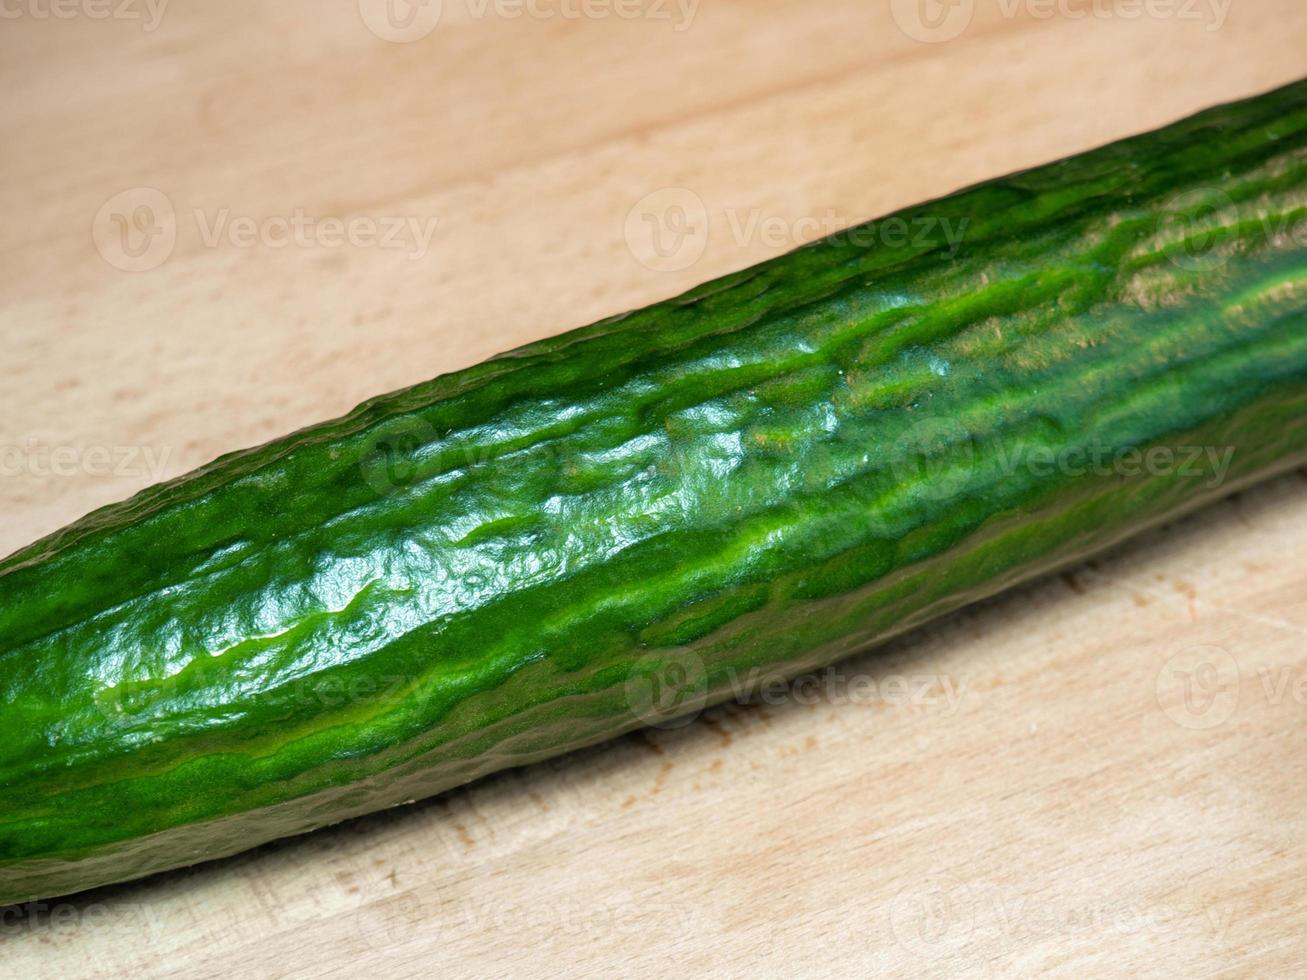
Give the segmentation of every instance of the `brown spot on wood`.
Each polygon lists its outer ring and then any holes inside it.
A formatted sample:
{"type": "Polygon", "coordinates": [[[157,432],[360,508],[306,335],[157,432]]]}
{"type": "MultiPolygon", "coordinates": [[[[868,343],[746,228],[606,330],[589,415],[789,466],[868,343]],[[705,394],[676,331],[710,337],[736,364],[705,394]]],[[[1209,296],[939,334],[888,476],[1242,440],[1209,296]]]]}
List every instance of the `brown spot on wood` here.
{"type": "Polygon", "coordinates": [[[727,702],[721,709],[731,716],[740,719],[746,727],[756,722],[765,728],[771,728],[771,720],[767,706],[762,700],[748,700],[727,702]]]}
{"type": "Polygon", "coordinates": [[[818,744],[817,739],[813,736],[810,735],[805,738],[804,745],[805,751],[811,751],[817,748],[818,744]]]}
{"type": "Polygon", "coordinates": [[[723,760],[719,758],[712,760],[708,770],[713,773],[717,773],[721,771],[724,765],[723,760]]]}
{"type": "Polygon", "coordinates": [[[634,805],[637,801],[637,799],[633,794],[624,800],[621,805],[622,809],[628,809],[634,805]]]}
{"type": "Polygon", "coordinates": [[[462,844],[469,850],[475,847],[475,841],[471,836],[466,827],[461,823],[455,823],[454,828],[462,844]]]}
{"type": "Polygon", "coordinates": [[[1152,600],[1150,597],[1142,593],[1134,592],[1132,595],[1132,599],[1135,605],[1141,608],[1146,607],[1151,604],[1152,600]]]}
{"type": "Polygon", "coordinates": [[[723,747],[730,746],[733,739],[732,733],[723,726],[720,721],[715,718],[709,717],[705,717],[701,719],[703,724],[716,734],[718,735],[722,742],[723,747]]]}
{"type": "Polygon", "coordinates": [[[636,738],[637,742],[645,747],[654,755],[660,757],[664,755],[664,751],[652,738],[647,730],[641,730],[636,733],[636,738]]]}
{"type": "Polygon", "coordinates": [[[660,792],[664,785],[668,776],[674,767],[673,763],[669,761],[664,761],[660,767],[659,771],[655,777],[651,795],[656,795],[660,792]]]}
{"type": "Polygon", "coordinates": [[[1177,578],[1174,582],[1174,586],[1177,592],[1186,597],[1188,601],[1190,617],[1192,621],[1197,621],[1198,617],[1196,605],[1197,595],[1196,589],[1190,584],[1183,580],[1177,578]]]}
{"type": "Polygon", "coordinates": [[[1060,576],[1069,589],[1077,594],[1085,594],[1086,590],[1082,583],[1081,583],[1073,572],[1063,572],[1060,576]]]}
{"type": "Polygon", "coordinates": [[[551,808],[549,805],[539,793],[532,791],[528,793],[530,799],[544,812],[549,812],[551,808]]]}
{"type": "Polygon", "coordinates": [[[348,871],[339,871],[334,874],[336,879],[348,894],[357,894],[360,890],[357,884],[353,883],[353,874],[348,871]]]}

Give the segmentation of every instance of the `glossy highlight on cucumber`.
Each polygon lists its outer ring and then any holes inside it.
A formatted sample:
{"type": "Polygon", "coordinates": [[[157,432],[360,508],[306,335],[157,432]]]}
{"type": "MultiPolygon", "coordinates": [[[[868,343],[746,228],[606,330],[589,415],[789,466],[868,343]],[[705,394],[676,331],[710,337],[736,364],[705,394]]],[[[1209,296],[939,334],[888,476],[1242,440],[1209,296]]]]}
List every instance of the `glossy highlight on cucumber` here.
{"type": "Polygon", "coordinates": [[[892,216],[913,226],[962,228],[960,240],[918,235],[891,242],[870,223],[641,309],[366,402],[345,416],[238,453],[94,513],[0,562],[0,905],[56,896],[223,856],[598,742],[665,716],[723,701],[753,667],[797,676],[1016,583],[1075,561],[1254,481],[1307,462],[1307,81],[1078,156],[979,185],[892,216]]]}

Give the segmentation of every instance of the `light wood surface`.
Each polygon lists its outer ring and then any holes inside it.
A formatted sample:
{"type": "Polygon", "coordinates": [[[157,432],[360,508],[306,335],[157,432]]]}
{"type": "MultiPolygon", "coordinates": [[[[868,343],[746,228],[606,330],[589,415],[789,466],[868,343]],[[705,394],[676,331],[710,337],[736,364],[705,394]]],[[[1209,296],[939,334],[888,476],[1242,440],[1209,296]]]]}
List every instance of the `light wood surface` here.
{"type": "MultiPolygon", "coordinates": [[[[1298,0],[1057,3],[961,0],[935,34],[899,0],[703,0],[695,5],[534,3],[518,18],[503,0],[446,0],[421,39],[393,42],[372,0],[173,0],[156,25],[144,0],[99,20],[92,0],[55,19],[46,0],[22,0],[0,22],[0,327],[6,372],[0,391],[0,550],[6,553],[91,509],[231,451],[347,410],[363,398],[457,368],[509,347],[673,294],[840,226],[1286,82],[1307,72],[1307,8],[1298,0]],[[405,222],[396,249],[366,239],[395,217],[405,222]],[[286,247],[278,218],[317,222],[286,247]],[[116,238],[137,217],[150,239],[116,238]],[[334,247],[333,217],[355,240],[334,247]]],[[[1307,954],[1307,502],[1297,473],[1230,500],[1077,571],[989,602],[840,667],[857,697],[800,691],[782,703],[718,708],[685,727],[651,731],[415,805],[188,871],[3,914],[0,948],[4,976],[1027,976],[1300,977],[1307,954]]]]}

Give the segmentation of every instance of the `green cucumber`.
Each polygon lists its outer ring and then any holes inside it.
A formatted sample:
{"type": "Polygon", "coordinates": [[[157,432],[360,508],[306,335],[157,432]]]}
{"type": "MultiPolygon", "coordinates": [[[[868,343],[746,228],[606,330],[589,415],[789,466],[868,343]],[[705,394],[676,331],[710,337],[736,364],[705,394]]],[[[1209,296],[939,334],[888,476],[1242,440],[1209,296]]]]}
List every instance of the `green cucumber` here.
{"type": "Polygon", "coordinates": [[[50,897],[210,859],[432,794],[506,767],[534,762],[730,696],[752,667],[796,676],[1037,574],[1080,560],[1133,533],[1307,459],[1307,80],[1086,154],[977,186],[892,216],[909,227],[963,228],[960,242],[855,228],[651,307],[564,334],[363,404],[346,416],[239,453],[95,513],[0,562],[0,904],[50,897]]]}

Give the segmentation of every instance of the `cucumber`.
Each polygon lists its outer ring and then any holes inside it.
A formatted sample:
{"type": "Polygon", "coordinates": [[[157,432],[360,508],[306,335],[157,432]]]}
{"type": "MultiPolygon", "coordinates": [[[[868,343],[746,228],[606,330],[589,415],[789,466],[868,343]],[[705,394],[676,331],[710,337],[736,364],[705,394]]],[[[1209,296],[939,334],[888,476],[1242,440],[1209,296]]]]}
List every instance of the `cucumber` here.
{"type": "Polygon", "coordinates": [[[0,562],[0,904],[49,897],[211,859],[434,793],[727,699],[752,667],[797,676],[1037,574],[1078,561],[1145,528],[1307,460],[1307,80],[1082,155],[983,184],[892,216],[900,227],[962,227],[961,240],[881,234],[873,221],[645,309],[618,316],[365,403],[347,415],[239,453],[94,513],[0,562]]]}

